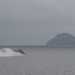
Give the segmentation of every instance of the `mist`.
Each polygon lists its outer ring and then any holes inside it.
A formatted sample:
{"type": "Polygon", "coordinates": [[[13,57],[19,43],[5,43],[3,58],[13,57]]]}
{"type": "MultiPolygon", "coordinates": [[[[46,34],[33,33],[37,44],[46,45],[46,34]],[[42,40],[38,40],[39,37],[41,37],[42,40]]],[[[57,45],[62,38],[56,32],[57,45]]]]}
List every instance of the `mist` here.
{"type": "Polygon", "coordinates": [[[75,24],[75,20],[74,22],[75,16],[75,11],[74,6],[75,8],[74,0],[70,1],[66,0],[31,0],[33,1],[29,0],[28,1],[26,0],[20,0],[22,1],[18,0],[19,1],[11,0],[12,1],[8,0],[7,1],[5,0],[0,0],[0,45],[45,45],[47,42],[49,40],[55,36],[56,34],[66,32],[71,34],[75,36],[75,28],[74,30],[75,24]]]}

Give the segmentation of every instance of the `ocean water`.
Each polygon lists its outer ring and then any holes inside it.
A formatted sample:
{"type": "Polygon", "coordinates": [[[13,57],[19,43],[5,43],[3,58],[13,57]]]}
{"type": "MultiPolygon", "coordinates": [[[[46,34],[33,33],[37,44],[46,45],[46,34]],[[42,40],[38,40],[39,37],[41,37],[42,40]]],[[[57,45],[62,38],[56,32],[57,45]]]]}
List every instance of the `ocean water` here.
{"type": "Polygon", "coordinates": [[[12,49],[10,50],[19,49],[23,49],[25,53],[25,56],[13,56],[15,55],[11,56],[7,57],[8,56],[4,57],[0,57],[0,75],[75,75],[75,46],[53,46],[55,47],[51,46],[50,47],[48,46],[0,46],[0,50],[5,49],[12,49]]]}

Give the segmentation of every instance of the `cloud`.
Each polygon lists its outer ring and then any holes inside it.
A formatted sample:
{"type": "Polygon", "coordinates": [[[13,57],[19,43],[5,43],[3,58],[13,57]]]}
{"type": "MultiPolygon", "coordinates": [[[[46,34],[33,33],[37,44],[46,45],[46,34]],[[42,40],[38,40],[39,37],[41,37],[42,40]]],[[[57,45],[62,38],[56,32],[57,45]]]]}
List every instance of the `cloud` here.
{"type": "Polygon", "coordinates": [[[59,1],[63,8],[65,13],[65,18],[64,16],[65,22],[64,20],[65,25],[67,25],[74,26],[75,22],[74,20],[75,18],[75,3],[74,5],[75,1],[74,0],[70,1],[72,0],[59,0],[59,1]]]}
{"type": "Polygon", "coordinates": [[[10,19],[13,23],[13,21],[16,22],[14,21],[24,22],[22,21],[27,22],[34,22],[32,21],[36,22],[37,21],[38,22],[48,20],[46,21],[51,21],[49,20],[53,21],[53,19],[58,20],[54,18],[57,18],[58,16],[58,19],[64,17],[62,15],[61,9],[62,10],[59,4],[56,0],[31,0],[33,1],[29,0],[28,1],[26,0],[20,0],[22,1],[18,0],[19,1],[15,0],[17,1],[13,0],[10,0],[12,1],[8,0],[6,0],[8,1],[4,0],[0,2],[0,10],[1,8],[0,12],[1,10],[0,15],[1,18],[0,19],[4,21],[7,20],[5,21],[10,21],[10,19]]]}
{"type": "Polygon", "coordinates": [[[73,0],[72,1],[66,0],[0,0],[0,42],[2,42],[2,44],[23,44],[27,45],[31,44],[29,45],[36,44],[45,44],[47,40],[51,38],[55,35],[60,32],[68,32],[74,34],[75,20],[74,22],[75,16],[75,8],[74,10],[75,5],[75,1],[73,0]]]}

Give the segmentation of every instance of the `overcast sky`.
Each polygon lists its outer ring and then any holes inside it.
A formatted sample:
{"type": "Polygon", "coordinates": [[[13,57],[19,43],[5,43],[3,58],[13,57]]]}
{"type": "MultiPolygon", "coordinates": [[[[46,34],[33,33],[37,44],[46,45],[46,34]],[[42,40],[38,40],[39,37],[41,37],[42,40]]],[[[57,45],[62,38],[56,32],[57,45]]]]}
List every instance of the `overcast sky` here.
{"type": "Polygon", "coordinates": [[[0,45],[43,45],[47,43],[47,41],[54,37],[56,34],[66,32],[66,33],[70,33],[74,35],[75,37],[75,0],[0,0],[0,45]]]}

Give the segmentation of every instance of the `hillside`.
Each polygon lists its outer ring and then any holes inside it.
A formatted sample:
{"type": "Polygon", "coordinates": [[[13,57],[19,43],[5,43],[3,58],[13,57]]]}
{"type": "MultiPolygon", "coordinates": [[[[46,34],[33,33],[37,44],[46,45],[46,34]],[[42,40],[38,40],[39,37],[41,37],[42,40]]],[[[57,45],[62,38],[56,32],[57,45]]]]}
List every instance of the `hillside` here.
{"type": "Polygon", "coordinates": [[[63,33],[56,35],[53,39],[49,40],[46,45],[49,45],[47,46],[52,45],[75,45],[75,37],[72,35],[68,33],[63,33]]]}

